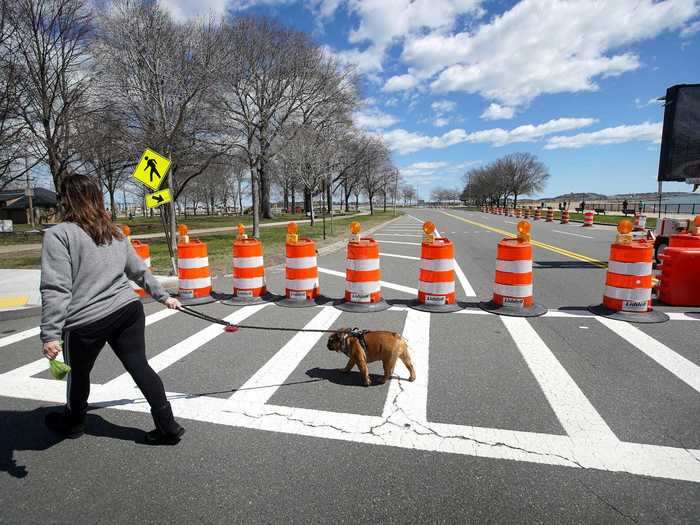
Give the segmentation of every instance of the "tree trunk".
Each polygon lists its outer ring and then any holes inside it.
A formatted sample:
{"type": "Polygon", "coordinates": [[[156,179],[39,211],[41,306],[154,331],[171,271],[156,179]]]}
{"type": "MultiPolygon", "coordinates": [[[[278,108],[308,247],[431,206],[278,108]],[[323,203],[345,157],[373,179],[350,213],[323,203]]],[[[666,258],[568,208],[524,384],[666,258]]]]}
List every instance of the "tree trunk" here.
{"type": "Polygon", "coordinates": [[[251,169],[251,193],[252,201],[253,223],[253,237],[259,238],[260,209],[260,197],[258,185],[258,178],[256,174],[254,169],[251,169]]]}
{"type": "Polygon", "coordinates": [[[266,172],[266,167],[264,157],[265,156],[261,155],[259,172],[260,194],[260,203],[262,215],[263,218],[272,218],[270,198],[270,183],[269,176],[266,172]]]}
{"type": "Polygon", "coordinates": [[[387,195],[386,190],[383,195],[383,210],[386,214],[387,208],[387,195]]]}
{"type": "Polygon", "coordinates": [[[110,203],[110,207],[111,217],[113,221],[117,221],[117,216],[115,208],[115,190],[111,188],[111,191],[108,191],[110,203]]]}
{"type": "Polygon", "coordinates": [[[356,212],[359,211],[359,194],[355,195],[355,210],[356,212]]]}
{"type": "Polygon", "coordinates": [[[283,197],[283,206],[285,210],[289,213],[289,185],[288,181],[285,181],[283,189],[284,190],[283,197]]]}
{"type": "Polygon", "coordinates": [[[370,213],[372,216],[374,212],[373,207],[373,195],[368,195],[370,209],[370,213]]]}
{"type": "Polygon", "coordinates": [[[331,215],[333,212],[333,193],[331,190],[331,184],[330,182],[326,182],[326,202],[328,215],[331,215]]]}

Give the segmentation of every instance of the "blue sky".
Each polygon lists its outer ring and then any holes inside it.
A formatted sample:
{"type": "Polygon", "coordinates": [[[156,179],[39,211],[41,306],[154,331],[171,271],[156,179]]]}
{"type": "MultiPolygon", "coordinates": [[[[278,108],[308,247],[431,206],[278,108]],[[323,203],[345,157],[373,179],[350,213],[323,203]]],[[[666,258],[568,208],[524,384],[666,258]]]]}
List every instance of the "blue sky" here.
{"type": "MultiPolygon", "coordinates": [[[[223,14],[265,14],[307,32],[341,62],[353,64],[362,75],[363,106],[355,116],[358,125],[385,138],[405,179],[418,187],[421,196],[428,196],[431,187],[461,187],[461,175],[469,168],[513,151],[534,152],[550,168],[551,178],[543,194],[551,196],[572,191],[592,191],[606,194],[655,190],[663,109],[656,100],[672,84],[700,82],[700,0],[490,0],[161,0],[162,4],[181,20],[208,11],[223,14]]],[[[688,191],[686,184],[666,184],[665,191],[688,191]]]]}

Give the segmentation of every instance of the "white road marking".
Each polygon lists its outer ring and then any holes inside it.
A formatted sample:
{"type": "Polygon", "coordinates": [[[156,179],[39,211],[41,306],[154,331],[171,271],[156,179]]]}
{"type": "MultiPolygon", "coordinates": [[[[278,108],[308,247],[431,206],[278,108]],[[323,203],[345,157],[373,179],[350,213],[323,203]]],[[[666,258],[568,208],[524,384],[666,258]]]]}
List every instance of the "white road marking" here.
{"type": "Polygon", "coordinates": [[[517,225],[517,223],[513,221],[503,221],[507,224],[517,225]]]}
{"type": "Polygon", "coordinates": [[[617,438],[578,386],[531,325],[525,318],[500,316],[501,320],[504,324],[533,374],[567,434],[576,440],[618,442],[617,438]]]}
{"type": "MultiPolygon", "coordinates": [[[[418,293],[417,289],[409,287],[394,283],[384,281],[380,281],[380,286],[383,287],[396,290],[401,291],[408,294],[415,295],[418,293]]],[[[345,272],[341,272],[329,269],[318,267],[318,272],[338,277],[345,279],[345,272]]]]}
{"type": "Polygon", "coordinates": [[[597,316],[598,321],[617,334],[657,363],[694,389],[700,393],[700,367],[631,324],[626,322],[597,316]]]}
{"type": "MultiPolygon", "coordinates": [[[[398,425],[388,422],[382,417],[269,405],[233,407],[228,399],[169,392],[169,397],[176,417],[234,427],[384,446],[469,456],[617,472],[695,482],[700,482],[700,450],[641,444],[599,439],[595,433],[588,435],[584,432],[575,437],[440,423],[398,425]]],[[[0,381],[0,396],[56,403],[65,402],[65,382],[7,374],[0,381]]],[[[92,385],[90,403],[113,409],[143,413],[149,413],[149,405],[133,390],[108,388],[103,385],[92,385]]],[[[429,356],[414,349],[414,362],[429,356]]],[[[414,409],[423,403],[407,403],[407,408],[414,409]]],[[[401,387],[420,383],[409,384],[402,380],[401,387]]],[[[322,307],[327,311],[336,311],[331,307],[322,307]]],[[[422,373],[420,367],[417,372],[419,380],[422,373]]],[[[424,380],[428,380],[426,364],[424,380]]],[[[541,347],[528,350],[540,352],[541,347]]],[[[407,328],[413,324],[407,320],[407,328]]],[[[555,360],[555,369],[560,366],[555,360]]]]}
{"type": "MultiPolygon", "coordinates": [[[[221,325],[217,324],[211,324],[206,328],[199,331],[151,358],[148,362],[155,372],[159,372],[170,366],[212,340],[225,333],[221,325]]],[[[270,304],[269,302],[260,304],[243,307],[223,319],[229,322],[235,324],[258,312],[270,304]]],[[[128,372],[123,374],[103,385],[109,389],[137,388],[128,372]]]]}
{"type": "Polygon", "coordinates": [[[590,239],[594,239],[594,237],[584,235],[570,232],[566,232],[558,230],[554,230],[554,229],[551,231],[555,232],[568,235],[580,237],[590,239]]]}
{"type": "MultiPolygon", "coordinates": [[[[296,368],[321,338],[327,334],[319,332],[306,332],[300,331],[295,334],[278,352],[249,379],[229,398],[231,405],[244,406],[265,404],[296,368]]],[[[304,326],[304,330],[328,330],[343,312],[332,307],[325,307],[312,319],[304,326]]]]}
{"type": "Polygon", "coordinates": [[[404,237],[408,237],[419,238],[423,235],[405,234],[383,233],[382,233],[376,233],[373,235],[378,236],[385,236],[404,237]]]}
{"type": "Polygon", "coordinates": [[[417,246],[421,246],[421,244],[420,243],[416,243],[400,241],[396,241],[380,240],[379,243],[382,244],[395,244],[404,245],[417,246]]]}
{"type": "Polygon", "coordinates": [[[392,422],[401,425],[413,422],[423,424],[427,423],[427,414],[428,384],[430,313],[409,309],[407,313],[402,334],[408,343],[409,351],[416,374],[416,381],[408,382],[409,372],[400,359],[397,361],[392,380],[390,381],[382,416],[384,418],[391,418],[392,422]]]}
{"type": "MultiPolygon", "coordinates": [[[[31,377],[40,373],[48,369],[49,365],[49,361],[43,357],[7,373],[15,375],[19,377],[31,377]]],[[[178,313],[177,310],[165,309],[165,308],[145,317],[145,326],[147,326],[178,313]]],[[[39,332],[40,328],[33,329],[39,332]]],[[[59,356],[59,360],[62,360],[62,356],[59,356]]]]}
{"type": "MultiPolygon", "coordinates": [[[[458,263],[456,256],[454,259],[454,270],[455,274],[461,285],[463,289],[465,296],[469,297],[473,297],[477,295],[475,291],[469,282],[466,276],[458,263]]],[[[440,237],[441,236],[438,230],[436,228],[435,232],[436,236],[440,237]]]]}
{"type": "Polygon", "coordinates": [[[390,253],[380,252],[380,256],[398,258],[410,260],[414,260],[418,261],[421,260],[420,257],[411,256],[395,254],[390,253]]]}
{"type": "Polygon", "coordinates": [[[40,333],[40,327],[35,327],[1,338],[0,341],[0,348],[32,337],[38,336],[40,333]]]}

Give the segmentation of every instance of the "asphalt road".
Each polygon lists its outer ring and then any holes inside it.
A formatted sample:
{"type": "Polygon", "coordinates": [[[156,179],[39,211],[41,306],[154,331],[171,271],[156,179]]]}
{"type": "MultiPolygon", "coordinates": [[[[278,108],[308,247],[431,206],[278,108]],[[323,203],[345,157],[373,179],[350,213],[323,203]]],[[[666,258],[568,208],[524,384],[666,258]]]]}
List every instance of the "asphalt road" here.
{"type": "MultiPolygon", "coordinates": [[[[199,309],[235,322],[274,327],[332,328],[351,326],[397,330],[409,341],[418,378],[413,384],[396,378],[386,385],[360,386],[359,373],[339,374],[345,358],[326,350],[323,334],[244,329],[228,335],[216,325],[146,304],[148,357],[163,379],[175,412],[189,431],[176,447],[147,447],[142,432],[152,427],[147,405],[107,347],[93,371],[88,434],[77,440],[59,440],[43,428],[43,416],[64,401],[65,383],[51,379],[39,354],[36,318],[0,322],[0,523],[145,523],[486,522],[698,522],[700,502],[700,309],[664,308],[673,319],[661,325],[634,325],[593,317],[584,307],[601,302],[606,270],[595,261],[605,262],[614,230],[608,227],[582,228],[580,224],[533,222],[535,298],[550,310],[540,319],[507,318],[485,313],[475,305],[491,295],[496,244],[505,231],[515,232],[515,218],[452,210],[413,210],[374,233],[381,246],[383,294],[394,307],[377,314],[349,314],[329,306],[290,310],[273,304],[238,308],[215,303],[199,309]],[[430,218],[456,246],[458,300],[466,309],[453,314],[430,314],[407,308],[417,289],[422,221],[430,218]]],[[[322,293],[331,299],[342,296],[345,259],[343,251],[319,257],[322,293]]],[[[283,268],[267,270],[268,287],[275,293],[283,289],[283,268]]],[[[214,280],[215,290],[229,291],[230,277],[214,280]]],[[[369,367],[375,381],[382,372],[377,362],[369,367]]],[[[407,370],[398,365],[395,376],[407,378],[407,370]]]]}

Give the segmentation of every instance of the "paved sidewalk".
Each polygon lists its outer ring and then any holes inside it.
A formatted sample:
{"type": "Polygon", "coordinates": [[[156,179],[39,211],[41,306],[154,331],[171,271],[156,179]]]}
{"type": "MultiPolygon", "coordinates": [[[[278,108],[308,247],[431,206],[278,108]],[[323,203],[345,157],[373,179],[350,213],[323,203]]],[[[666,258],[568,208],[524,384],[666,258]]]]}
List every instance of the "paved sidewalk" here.
{"type": "MultiPolygon", "coordinates": [[[[0,246],[0,254],[8,254],[22,252],[31,252],[41,250],[42,243],[32,243],[30,244],[13,244],[0,246]]],[[[231,226],[213,228],[195,229],[189,230],[189,235],[196,235],[234,232],[237,225],[229,225],[231,226]]],[[[309,219],[295,221],[284,221],[265,223],[260,224],[260,228],[266,228],[286,225],[290,222],[295,222],[299,224],[311,223],[309,219]]],[[[132,235],[131,238],[135,240],[141,240],[162,238],[166,237],[164,233],[160,232],[158,233],[142,234],[132,235]]],[[[337,216],[337,218],[345,219],[369,214],[369,212],[362,212],[357,214],[349,215],[337,216]]],[[[323,219],[316,218],[317,222],[323,219]]]]}

